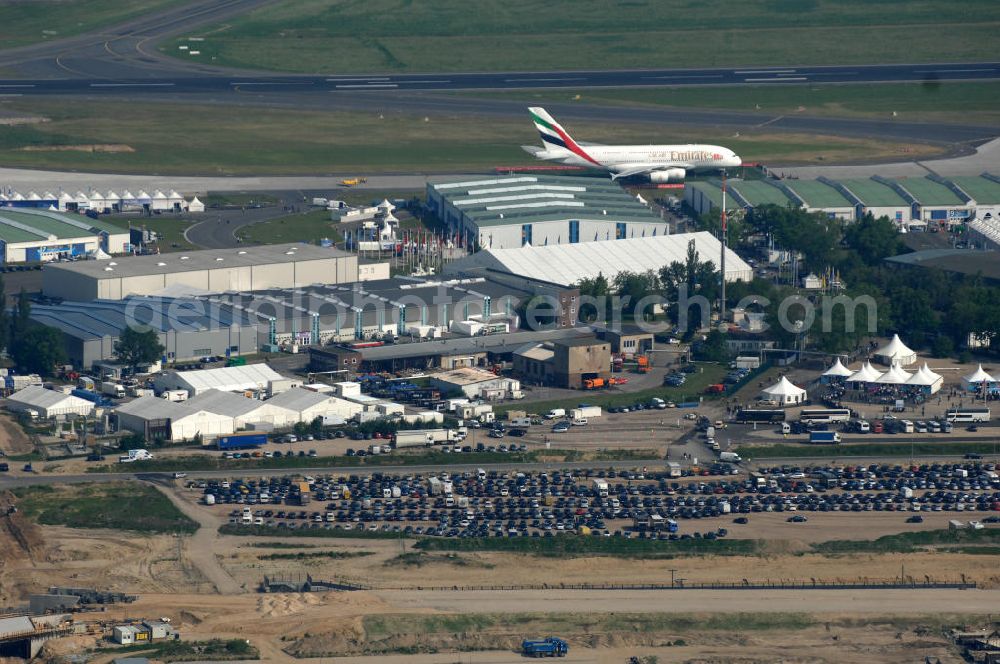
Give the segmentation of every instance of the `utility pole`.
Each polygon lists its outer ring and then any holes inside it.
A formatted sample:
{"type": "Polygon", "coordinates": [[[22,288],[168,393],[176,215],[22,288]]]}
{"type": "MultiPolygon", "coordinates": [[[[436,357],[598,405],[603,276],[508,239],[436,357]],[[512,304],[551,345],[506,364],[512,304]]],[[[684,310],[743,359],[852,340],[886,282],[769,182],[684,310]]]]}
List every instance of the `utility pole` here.
{"type": "Polygon", "coordinates": [[[726,173],[724,169],[722,172],[722,199],[721,222],[721,254],[720,258],[721,270],[720,323],[725,326],[726,314],[726,258],[727,236],[727,192],[726,173]]]}
{"type": "Polygon", "coordinates": [[[671,587],[673,588],[675,585],[675,575],[676,571],[679,571],[676,569],[671,569],[667,570],[670,571],[671,575],[671,587]]]}

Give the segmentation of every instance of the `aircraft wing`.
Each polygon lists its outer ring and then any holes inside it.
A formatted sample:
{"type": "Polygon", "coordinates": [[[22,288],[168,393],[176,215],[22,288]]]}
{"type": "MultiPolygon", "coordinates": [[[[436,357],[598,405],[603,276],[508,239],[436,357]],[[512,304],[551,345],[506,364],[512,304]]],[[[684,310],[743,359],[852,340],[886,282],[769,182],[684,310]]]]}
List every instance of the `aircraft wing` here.
{"type": "Polygon", "coordinates": [[[612,180],[646,174],[652,171],[669,169],[670,168],[682,168],[686,170],[692,169],[693,165],[689,163],[675,162],[664,162],[662,163],[650,163],[638,165],[633,164],[618,166],[612,166],[608,169],[612,171],[612,180]]]}

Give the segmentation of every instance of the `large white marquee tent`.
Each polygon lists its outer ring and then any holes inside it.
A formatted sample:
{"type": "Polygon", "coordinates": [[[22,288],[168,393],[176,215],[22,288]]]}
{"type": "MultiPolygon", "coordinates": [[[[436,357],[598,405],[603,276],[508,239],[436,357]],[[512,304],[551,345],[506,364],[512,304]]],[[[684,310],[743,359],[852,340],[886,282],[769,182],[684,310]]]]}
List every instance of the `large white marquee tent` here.
{"type": "Polygon", "coordinates": [[[896,364],[903,366],[907,366],[917,361],[917,354],[903,343],[897,334],[884,346],[878,349],[874,354],[877,362],[889,366],[896,364]]]}
{"type": "Polygon", "coordinates": [[[794,405],[806,401],[807,391],[792,384],[786,377],[783,376],[775,385],[765,388],[761,392],[761,398],[765,400],[775,401],[782,405],[794,405]]]}

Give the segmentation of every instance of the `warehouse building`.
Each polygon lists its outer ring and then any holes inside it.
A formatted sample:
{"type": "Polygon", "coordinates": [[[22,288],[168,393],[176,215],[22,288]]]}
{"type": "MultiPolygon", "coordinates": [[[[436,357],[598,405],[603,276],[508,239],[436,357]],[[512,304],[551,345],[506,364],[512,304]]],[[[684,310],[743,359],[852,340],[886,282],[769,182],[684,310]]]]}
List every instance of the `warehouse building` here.
{"type": "Polygon", "coordinates": [[[121,254],[130,251],[129,231],[107,223],[77,214],[66,214],[40,209],[13,209],[0,207],[0,259],[3,263],[44,262],[60,259],[92,256],[101,252],[105,254],[121,254]]]}
{"type": "Polygon", "coordinates": [[[157,376],[154,382],[157,393],[170,390],[184,390],[191,397],[213,390],[225,392],[256,393],[271,395],[285,391],[300,384],[299,380],[284,377],[265,363],[226,367],[188,371],[166,372],[157,376]]]}
{"type": "MultiPolygon", "coordinates": [[[[641,273],[650,270],[657,271],[673,262],[685,262],[689,243],[693,241],[702,261],[712,260],[718,268],[722,245],[711,233],[703,232],[568,245],[535,246],[512,249],[486,249],[446,265],[445,274],[452,276],[487,276],[492,279],[504,274],[511,274],[533,283],[543,282],[567,287],[578,283],[583,279],[602,275],[610,281],[618,274],[625,271],[641,273]]],[[[726,281],[748,281],[752,279],[752,268],[733,251],[726,248],[726,281]]]]}
{"type": "Polygon", "coordinates": [[[148,326],[157,332],[160,342],[165,348],[163,362],[184,362],[207,356],[234,356],[257,353],[259,329],[256,322],[237,310],[209,306],[196,300],[153,298],[130,298],[119,301],[63,302],[56,304],[32,304],[31,321],[58,329],[62,334],[67,357],[74,366],[90,369],[97,362],[114,359],[114,345],[125,326],[148,326]]]}
{"type": "Polygon", "coordinates": [[[61,392],[34,385],[25,388],[14,393],[3,401],[5,406],[10,412],[33,412],[43,419],[79,416],[89,416],[93,414],[95,405],[93,402],[61,392]]]}
{"type": "Polygon", "coordinates": [[[398,277],[343,285],[315,285],[303,288],[266,290],[252,293],[226,293],[198,298],[214,306],[234,309],[253,316],[268,333],[262,344],[302,346],[402,336],[417,338],[437,337],[446,332],[485,334],[516,327],[517,306],[522,299],[531,297],[533,293],[482,278],[427,280],[398,277]]]}
{"type": "Polygon", "coordinates": [[[441,390],[442,394],[455,394],[460,393],[470,399],[481,399],[489,401],[506,399],[520,392],[521,387],[519,381],[477,368],[466,367],[435,374],[431,378],[432,385],[441,390]]]}
{"type": "Polygon", "coordinates": [[[272,288],[294,288],[316,284],[350,283],[358,280],[358,260],[356,255],[334,249],[302,244],[284,244],[231,249],[207,250],[171,254],[124,257],[109,261],[84,261],[46,266],[42,273],[43,292],[50,297],[79,301],[102,299],[122,299],[130,295],[182,294],[261,290],[272,288]]]}
{"type": "Polygon", "coordinates": [[[296,387],[270,398],[267,402],[295,413],[298,420],[307,423],[319,418],[325,421],[335,420],[346,420],[356,416],[364,410],[363,406],[348,400],[329,395],[319,393],[299,387],[296,387]]]}
{"type": "Polygon", "coordinates": [[[146,440],[163,440],[173,442],[190,441],[199,436],[206,441],[222,435],[235,433],[234,419],[228,415],[215,413],[187,405],[152,396],[145,396],[117,407],[115,411],[119,429],[141,434],[146,440]]]}
{"type": "Polygon", "coordinates": [[[583,177],[531,176],[530,175],[427,184],[427,205],[443,222],[451,234],[462,238],[464,246],[499,249],[533,246],[565,245],[597,241],[669,235],[669,225],[642,202],[625,192],[618,184],[601,179],[583,177]]]}
{"type": "MultiPolygon", "coordinates": [[[[876,217],[887,217],[910,230],[922,230],[928,223],[947,224],[961,223],[974,217],[995,216],[1000,212],[1000,178],[988,172],[981,175],[944,178],[933,174],[918,178],[886,178],[878,175],[866,178],[832,180],[823,176],[813,180],[728,180],[727,210],[734,212],[768,204],[801,207],[811,212],[824,212],[832,218],[854,221],[869,213],[876,217]]],[[[721,207],[721,180],[688,182],[685,188],[685,201],[699,214],[721,207]]]]}
{"type": "Polygon", "coordinates": [[[184,402],[187,406],[219,415],[224,415],[232,418],[234,422],[233,426],[235,430],[249,429],[268,429],[292,426],[300,420],[297,413],[269,401],[254,399],[230,392],[211,389],[200,393],[184,402]]]}
{"type": "Polygon", "coordinates": [[[596,339],[592,337],[577,337],[560,339],[534,344],[526,345],[515,352],[513,358],[514,372],[526,382],[534,384],[576,389],[582,388],[585,379],[598,378],[608,379],[611,375],[611,342],[596,339]]]}

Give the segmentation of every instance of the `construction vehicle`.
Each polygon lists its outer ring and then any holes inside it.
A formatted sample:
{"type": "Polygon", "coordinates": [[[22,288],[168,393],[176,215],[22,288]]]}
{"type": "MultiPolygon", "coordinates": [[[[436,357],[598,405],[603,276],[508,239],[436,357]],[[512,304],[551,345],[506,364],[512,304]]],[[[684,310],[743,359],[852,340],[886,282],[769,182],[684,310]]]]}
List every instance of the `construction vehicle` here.
{"type": "Polygon", "coordinates": [[[598,377],[596,378],[592,378],[584,379],[583,384],[583,389],[587,390],[600,389],[606,387],[611,383],[603,378],[598,377]]]}
{"type": "Polygon", "coordinates": [[[564,657],[568,652],[568,644],[565,640],[555,637],[549,637],[539,640],[526,640],[522,642],[522,651],[525,656],[536,657],[564,657]]]}
{"type": "Polygon", "coordinates": [[[629,379],[626,377],[612,377],[608,379],[608,386],[624,385],[628,383],[629,379]]]}
{"type": "Polygon", "coordinates": [[[646,355],[640,355],[636,357],[636,371],[639,373],[649,373],[651,369],[650,358],[646,355]]]}
{"type": "Polygon", "coordinates": [[[351,178],[346,178],[340,181],[341,186],[350,187],[367,182],[367,179],[363,177],[355,177],[351,178]]]}

